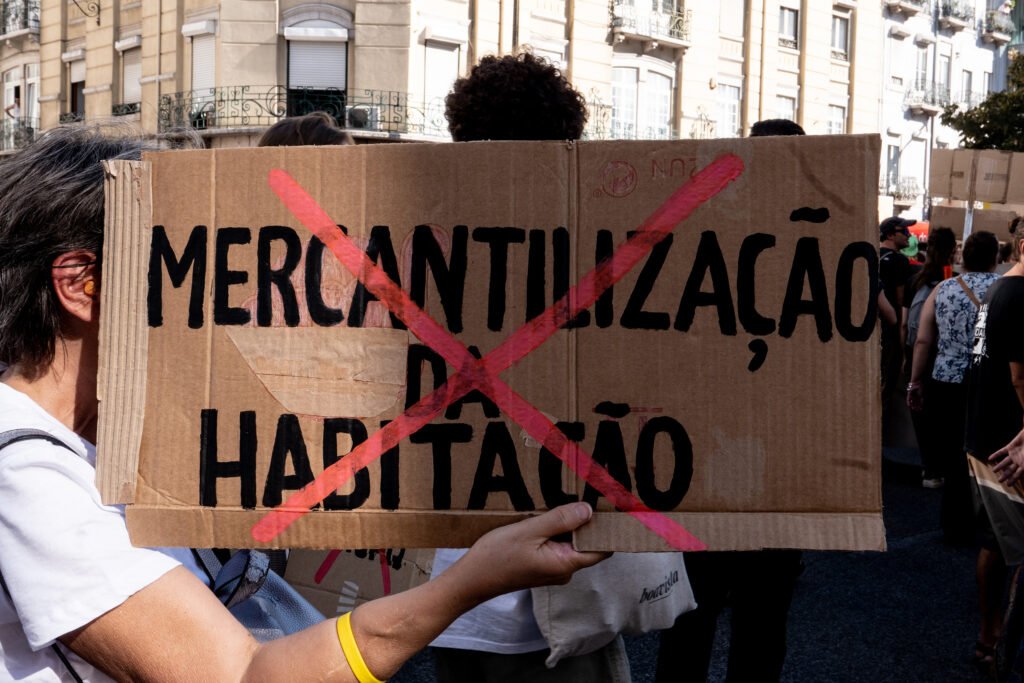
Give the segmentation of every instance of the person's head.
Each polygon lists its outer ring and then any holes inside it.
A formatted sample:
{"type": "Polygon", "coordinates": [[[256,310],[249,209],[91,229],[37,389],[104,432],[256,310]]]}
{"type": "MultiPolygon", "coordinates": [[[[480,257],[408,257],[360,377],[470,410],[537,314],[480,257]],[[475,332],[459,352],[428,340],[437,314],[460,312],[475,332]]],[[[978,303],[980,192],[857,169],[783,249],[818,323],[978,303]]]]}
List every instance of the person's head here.
{"type": "Polygon", "coordinates": [[[307,115],[284,118],[267,129],[261,137],[257,146],[261,147],[276,146],[300,146],[311,145],[322,146],[355,144],[349,132],[339,127],[331,115],[322,111],[317,111],[307,115]]]}
{"type": "Polygon", "coordinates": [[[999,248],[998,263],[1001,264],[1008,263],[1013,261],[1013,245],[1009,242],[1001,242],[999,248]]]}
{"type": "Polygon", "coordinates": [[[473,68],[468,76],[457,80],[445,101],[445,114],[453,140],[459,142],[485,140],[575,140],[581,137],[587,117],[584,99],[569,83],[558,69],[543,59],[528,53],[500,57],[486,56],[473,68]]]}
{"type": "Polygon", "coordinates": [[[1012,259],[1020,263],[1024,263],[1024,216],[1016,216],[1010,223],[1009,228],[1012,244],[1012,259]]]}
{"type": "Polygon", "coordinates": [[[52,363],[58,343],[71,338],[98,313],[99,263],[102,253],[104,214],[104,160],[139,159],[143,149],[156,147],[138,137],[115,136],[97,127],[76,127],[55,128],[4,161],[0,178],[0,363],[21,366],[29,372],[44,369],[52,363]]]}
{"type": "Polygon", "coordinates": [[[769,136],[778,136],[805,135],[805,131],[799,124],[787,119],[769,119],[760,121],[754,123],[751,127],[749,137],[769,136]]]}
{"type": "Polygon", "coordinates": [[[896,217],[889,217],[882,221],[879,226],[879,242],[898,250],[906,247],[909,241],[910,234],[909,227],[915,224],[917,221],[896,217]]]}
{"type": "Polygon", "coordinates": [[[950,227],[939,226],[931,229],[928,236],[926,254],[926,263],[935,263],[943,267],[951,265],[956,249],[956,237],[954,232],[950,227]]]}
{"type": "Polygon", "coordinates": [[[964,269],[969,272],[987,272],[993,270],[996,264],[999,245],[998,240],[993,233],[986,231],[977,231],[970,234],[963,245],[962,258],[964,269]]]}

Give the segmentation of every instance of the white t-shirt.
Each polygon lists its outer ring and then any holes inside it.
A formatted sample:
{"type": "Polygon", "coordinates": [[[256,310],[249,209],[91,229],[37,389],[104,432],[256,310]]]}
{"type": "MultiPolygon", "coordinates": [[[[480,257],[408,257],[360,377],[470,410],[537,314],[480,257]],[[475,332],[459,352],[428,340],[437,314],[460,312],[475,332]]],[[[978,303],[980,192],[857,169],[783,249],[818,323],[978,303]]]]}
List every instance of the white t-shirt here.
{"type": "MultiPolygon", "coordinates": [[[[14,602],[0,590],[0,682],[57,682],[71,679],[50,645],[59,637],[92,621],[182,563],[201,575],[188,549],[144,549],[131,546],[125,525],[123,507],[102,505],[95,483],[95,447],[69,430],[25,395],[0,382],[0,432],[29,428],[42,429],[74,448],[75,452],[40,439],[20,441],[0,450],[0,569],[14,602]]],[[[111,680],[59,644],[82,679],[95,683],[111,680]]]]}
{"type": "MultiPolygon", "coordinates": [[[[460,616],[436,639],[432,642],[432,646],[488,652],[502,654],[517,654],[547,649],[548,644],[541,633],[533,613],[531,591],[521,590],[499,596],[486,602],[460,616]]],[[[431,578],[435,577],[447,569],[466,553],[465,549],[438,549],[435,554],[431,578]]]]}

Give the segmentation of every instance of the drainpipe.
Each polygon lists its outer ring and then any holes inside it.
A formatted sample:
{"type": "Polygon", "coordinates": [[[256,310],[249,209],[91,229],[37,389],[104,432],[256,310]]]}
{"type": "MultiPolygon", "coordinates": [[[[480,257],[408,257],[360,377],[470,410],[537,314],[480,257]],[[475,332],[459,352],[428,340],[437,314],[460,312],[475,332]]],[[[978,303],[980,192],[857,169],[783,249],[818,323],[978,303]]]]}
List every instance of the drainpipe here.
{"type": "MultiPolygon", "coordinates": [[[[762,0],[762,9],[761,50],[759,74],[759,85],[758,120],[764,120],[765,98],[765,74],[767,54],[767,38],[768,12],[768,0],[762,0]]],[[[748,26],[752,26],[752,11],[748,16],[748,26]]],[[[744,120],[744,132],[746,134],[748,121],[744,120]]],[[[747,34],[751,32],[748,29],[747,34]]]]}

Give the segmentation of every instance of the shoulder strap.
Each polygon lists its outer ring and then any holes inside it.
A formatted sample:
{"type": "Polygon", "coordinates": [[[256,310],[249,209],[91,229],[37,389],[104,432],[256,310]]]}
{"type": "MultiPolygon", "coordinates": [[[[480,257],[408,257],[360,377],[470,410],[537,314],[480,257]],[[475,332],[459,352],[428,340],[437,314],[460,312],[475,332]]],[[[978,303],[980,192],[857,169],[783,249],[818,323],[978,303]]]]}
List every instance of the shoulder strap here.
{"type": "Polygon", "coordinates": [[[966,294],[975,306],[975,307],[980,309],[981,303],[975,294],[965,282],[962,276],[957,276],[956,281],[966,294]]]}
{"type": "Polygon", "coordinates": [[[69,450],[75,452],[70,446],[58,438],[49,433],[39,429],[26,428],[12,430],[0,433],[0,449],[17,442],[28,440],[44,440],[69,450]]]}
{"type": "MultiPolygon", "coordinates": [[[[18,429],[0,433],[0,449],[18,442],[28,440],[43,440],[62,447],[78,455],[70,446],[51,434],[42,430],[28,429],[18,429]]],[[[61,661],[75,683],[85,683],[71,663],[55,642],[51,646],[53,650],[61,661]]],[[[0,574],[0,587],[10,600],[10,593],[2,574],[0,574]]]]}

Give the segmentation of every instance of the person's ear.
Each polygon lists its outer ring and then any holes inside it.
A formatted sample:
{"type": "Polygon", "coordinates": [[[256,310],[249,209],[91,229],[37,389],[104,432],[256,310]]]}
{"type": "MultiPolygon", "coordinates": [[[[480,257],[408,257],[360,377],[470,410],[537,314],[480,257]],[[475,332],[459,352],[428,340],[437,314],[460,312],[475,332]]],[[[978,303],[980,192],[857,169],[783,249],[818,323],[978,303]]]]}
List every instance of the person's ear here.
{"type": "Polygon", "coordinates": [[[97,318],[99,309],[99,264],[95,254],[87,250],[76,250],[62,254],[55,259],[51,267],[51,279],[57,298],[65,312],[71,316],[84,322],[92,322],[97,318]]]}

